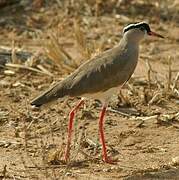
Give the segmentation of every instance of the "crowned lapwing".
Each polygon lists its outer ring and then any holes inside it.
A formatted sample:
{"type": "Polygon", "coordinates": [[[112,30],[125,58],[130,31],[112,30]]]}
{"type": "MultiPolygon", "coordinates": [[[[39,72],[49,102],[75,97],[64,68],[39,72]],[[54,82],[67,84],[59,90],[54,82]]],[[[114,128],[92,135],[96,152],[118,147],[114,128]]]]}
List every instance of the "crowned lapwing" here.
{"type": "Polygon", "coordinates": [[[84,102],[85,97],[89,98],[98,99],[102,102],[102,110],[100,114],[99,122],[99,126],[100,138],[102,145],[102,154],[104,162],[111,163],[113,162],[107,155],[107,151],[106,147],[103,127],[104,121],[104,117],[108,103],[113,94],[116,94],[119,89],[129,80],[135,69],[138,61],[139,51],[139,44],[144,37],[148,35],[162,38],[164,37],[152,31],[151,30],[148,24],[144,22],[139,23],[131,24],[125,27],[123,31],[123,35],[121,40],[117,46],[104,52],[93,58],[88,60],[77,69],[71,74],[63,80],[57,83],[32,101],[31,104],[38,107],[42,105],[61,98],[66,97],[80,97],[82,98],[75,108],[71,110],[69,116],[68,133],[66,149],[65,154],[65,161],[69,160],[70,153],[70,149],[74,117],[76,112],[79,108],[84,102]]]}

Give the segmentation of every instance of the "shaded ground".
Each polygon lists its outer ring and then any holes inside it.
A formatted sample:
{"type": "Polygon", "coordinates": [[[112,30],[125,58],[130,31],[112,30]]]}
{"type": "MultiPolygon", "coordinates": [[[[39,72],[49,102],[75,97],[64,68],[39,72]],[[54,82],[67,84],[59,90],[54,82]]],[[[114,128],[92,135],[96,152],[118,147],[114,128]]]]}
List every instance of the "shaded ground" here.
{"type": "MultiPolygon", "coordinates": [[[[62,178],[69,179],[127,179],[131,180],[146,179],[179,179],[179,112],[179,97],[177,73],[179,72],[179,48],[178,44],[179,20],[177,13],[179,9],[177,3],[166,7],[161,5],[142,3],[142,1],[131,1],[134,11],[128,4],[118,5],[110,3],[80,5],[79,2],[73,5],[52,3],[41,5],[32,4],[28,6],[10,6],[2,8],[0,23],[1,54],[0,59],[12,59],[14,64],[21,64],[23,68],[7,67],[0,69],[0,164],[1,178],[12,179],[58,179],[62,178]],[[79,110],[76,119],[71,159],[71,163],[67,165],[63,163],[63,157],[66,140],[67,119],[70,108],[75,105],[77,99],[70,100],[63,102],[56,102],[52,105],[41,109],[32,109],[29,104],[32,99],[48,87],[53,82],[63,78],[69,73],[69,69],[62,69],[60,65],[50,61],[42,47],[49,43],[49,34],[55,33],[58,37],[58,41],[73,59],[79,59],[85,60],[90,53],[86,53],[84,46],[94,52],[102,51],[112,47],[119,42],[123,26],[131,22],[146,20],[142,7],[146,10],[151,27],[166,37],[164,40],[152,38],[146,39],[141,46],[140,61],[133,77],[120,94],[111,101],[107,115],[105,125],[106,138],[109,154],[120,161],[115,165],[104,164],[100,158],[101,147],[98,140],[98,118],[101,104],[97,101],[89,100],[84,107],[79,110]],[[77,38],[73,25],[76,20],[82,31],[80,35],[82,42],[77,38]],[[24,68],[24,63],[27,59],[33,65],[27,64],[28,70],[24,68]],[[41,73],[40,64],[47,72],[41,73]],[[34,72],[34,68],[40,70],[40,72],[34,72]],[[173,17],[169,16],[172,11],[173,17]],[[12,48],[11,52],[6,49],[12,48]],[[17,51],[22,52],[19,56],[17,51]],[[3,54],[5,50],[9,53],[3,54]],[[14,17],[10,14],[14,12],[14,17]]],[[[77,60],[77,64],[81,63],[77,60]]]]}

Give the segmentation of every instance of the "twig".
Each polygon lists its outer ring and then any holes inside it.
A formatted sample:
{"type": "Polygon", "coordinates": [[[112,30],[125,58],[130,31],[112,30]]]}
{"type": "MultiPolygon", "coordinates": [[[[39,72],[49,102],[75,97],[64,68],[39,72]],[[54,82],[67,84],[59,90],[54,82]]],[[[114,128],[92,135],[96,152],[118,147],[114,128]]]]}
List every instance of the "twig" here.
{"type": "Polygon", "coordinates": [[[4,165],[3,172],[2,170],[3,179],[7,178],[6,177],[7,171],[7,165],[4,165]]]}
{"type": "Polygon", "coordinates": [[[14,141],[10,141],[0,140],[0,146],[10,144],[8,145],[13,144],[21,145],[20,144],[22,143],[14,141]]]}
{"type": "Polygon", "coordinates": [[[171,57],[169,57],[168,60],[168,77],[167,90],[168,92],[170,89],[171,81],[172,75],[171,64],[172,66],[171,57]]]}
{"type": "Polygon", "coordinates": [[[157,93],[156,93],[148,103],[148,105],[150,105],[154,103],[155,100],[156,102],[157,97],[160,97],[158,96],[162,94],[159,92],[157,93]]]}
{"type": "Polygon", "coordinates": [[[141,128],[143,126],[144,122],[144,120],[142,120],[134,127],[139,128],[141,128]]]}
{"type": "Polygon", "coordinates": [[[74,21],[74,31],[77,44],[80,50],[82,55],[86,58],[88,58],[86,59],[90,58],[92,53],[90,53],[90,50],[87,46],[86,38],[85,38],[84,34],[81,29],[79,23],[76,21],[74,21]]]}
{"type": "Polygon", "coordinates": [[[53,76],[53,74],[51,73],[41,65],[40,64],[36,66],[43,72],[49,75],[49,76],[53,76]]]}
{"type": "Polygon", "coordinates": [[[174,93],[178,94],[176,95],[179,96],[179,91],[176,89],[174,89],[174,93]]]}
{"type": "Polygon", "coordinates": [[[131,85],[129,82],[125,84],[129,87],[128,88],[133,95],[134,95],[138,94],[133,85],[135,84],[131,85]]]}
{"type": "Polygon", "coordinates": [[[147,68],[148,66],[147,73],[148,81],[149,89],[151,89],[151,73],[152,69],[150,64],[148,59],[147,61],[146,59],[147,68]]]}
{"type": "Polygon", "coordinates": [[[121,111],[110,108],[108,108],[107,111],[119,114],[124,116],[131,117],[131,115],[126,113],[122,112],[121,111]]]}
{"type": "Polygon", "coordinates": [[[96,147],[97,145],[95,142],[88,138],[86,138],[87,143],[91,146],[92,146],[96,147]]]}
{"type": "Polygon", "coordinates": [[[119,91],[119,95],[123,103],[130,104],[129,99],[128,101],[127,97],[125,97],[122,93],[121,88],[119,91]]]}
{"type": "Polygon", "coordinates": [[[103,1],[97,0],[96,0],[95,7],[95,17],[97,18],[99,16],[100,8],[100,3],[103,1]]]}
{"type": "Polygon", "coordinates": [[[56,33],[50,33],[49,36],[50,40],[49,38],[48,44],[45,45],[45,51],[50,60],[51,60],[60,68],[62,72],[70,72],[74,70],[78,65],[74,59],[64,50],[62,45],[59,44],[59,40],[56,33]]]}
{"type": "Polygon", "coordinates": [[[51,75],[50,74],[39,70],[34,68],[22,65],[18,64],[7,63],[6,66],[8,67],[15,68],[19,68],[28,70],[43,74],[45,74],[51,76],[53,76],[51,73],[51,75]]]}
{"type": "Polygon", "coordinates": [[[171,86],[171,88],[173,92],[177,84],[177,82],[179,79],[179,72],[178,72],[173,82],[172,88],[171,86]]]}
{"type": "Polygon", "coordinates": [[[56,0],[57,3],[59,7],[62,7],[62,2],[60,0],[56,0]]]}
{"type": "Polygon", "coordinates": [[[143,120],[144,121],[156,118],[159,116],[157,115],[154,115],[152,116],[139,117],[134,117],[133,115],[132,119],[139,120],[143,120]]]}
{"type": "Polygon", "coordinates": [[[152,67],[150,63],[149,64],[149,60],[146,61],[146,62],[148,69],[148,73],[147,71],[148,75],[148,80],[149,88],[151,89],[152,82],[151,81],[151,72],[156,75],[154,76],[157,83],[157,85],[160,89],[162,86],[162,85],[160,81],[159,81],[157,76],[164,77],[163,75],[156,71],[152,69],[152,67]]]}
{"type": "Polygon", "coordinates": [[[12,44],[12,50],[11,57],[12,63],[15,63],[13,64],[18,63],[18,59],[16,55],[15,41],[13,39],[12,44]]]}
{"type": "Polygon", "coordinates": [[[34,118],[29,124],[26,129],[28,129],[26,130],[30,129],[31,126],[35,120],[34,118]]]}

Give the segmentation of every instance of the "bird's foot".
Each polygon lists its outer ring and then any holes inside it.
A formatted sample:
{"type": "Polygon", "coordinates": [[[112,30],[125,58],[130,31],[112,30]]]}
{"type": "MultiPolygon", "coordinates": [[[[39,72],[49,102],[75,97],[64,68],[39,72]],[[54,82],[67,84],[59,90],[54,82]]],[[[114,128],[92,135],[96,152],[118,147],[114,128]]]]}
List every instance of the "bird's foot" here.
{"type": "Polygon", "coordinates": [[[64,161],[66,163],[68,163],[69,159],[69,158],[65,156],[64,161]]]}
{"type": "Polygon", "coordinates": [[[68,163],[69,161],[69,159],[70,155],[68,150],[66,150],[64,157],[65,163],[68,163]]]}
{"type": "Polygon", "coordinates": [[[103,157],[103,161],[106,163],[111,164],[117,164],[118,160],[119,159],[113,159],[110,157],[103,157]]]}

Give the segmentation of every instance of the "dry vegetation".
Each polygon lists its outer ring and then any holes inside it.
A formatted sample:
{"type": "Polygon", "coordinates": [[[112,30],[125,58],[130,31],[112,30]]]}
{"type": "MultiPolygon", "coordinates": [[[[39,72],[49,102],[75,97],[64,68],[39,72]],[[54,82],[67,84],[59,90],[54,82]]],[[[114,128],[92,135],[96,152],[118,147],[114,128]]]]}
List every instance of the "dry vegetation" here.
{"type": "Polygon", "coordinates": [[[53,1],[35,0],[31,1],[19,0],[13,2],[0,0],[0,158],[0,179],[125,179],[129,180],[148,179],[179,179],[179,60],[179,4],[177,0],[150,1],[138,0],[77,0],[53,1]],[[140,60],[133,77],[118,95],[112,99],[107,114],[105,128],[109,154],[120,160],[117,165],[104,164],[100,158],[101,147],[99,143],[97,118],[101,106],[100,102],[89,100],[76,116],[74,135],[71,159],[69,164],[65,164],[63,160],[64,149],[66,141],[68,113],[78,99],[70,99],[63,102],[57,102],[50,106],[40,109],[31,109],[29,102],[52,83],[62,79],[78,67],[81,63],[118,43],[122,35],[123,26],[132,22],[145,21],[150,22],[152,28],[167,37],[163,40],[152,38],[146,39],[141,46],[140,60]]]}

